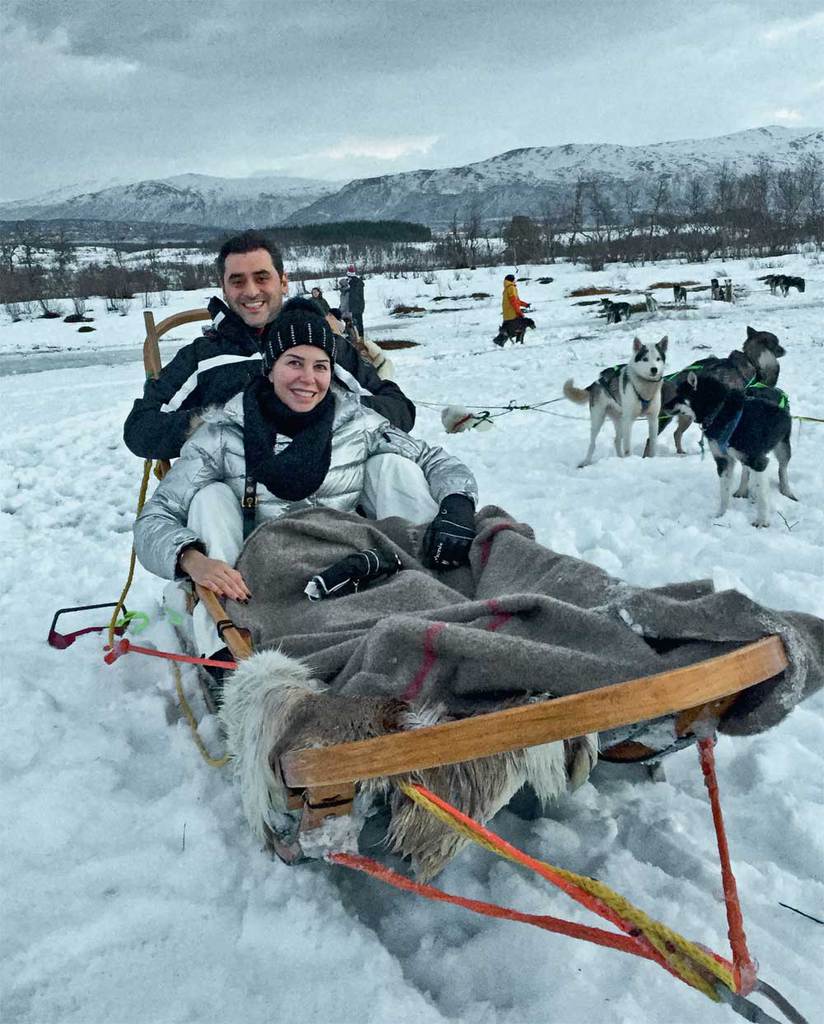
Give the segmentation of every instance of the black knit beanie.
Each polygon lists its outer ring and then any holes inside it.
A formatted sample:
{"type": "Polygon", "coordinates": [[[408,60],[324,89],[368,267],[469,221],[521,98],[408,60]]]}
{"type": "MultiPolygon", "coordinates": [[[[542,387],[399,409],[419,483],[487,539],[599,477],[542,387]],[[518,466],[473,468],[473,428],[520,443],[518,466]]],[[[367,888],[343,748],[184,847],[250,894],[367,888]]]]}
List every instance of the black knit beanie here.
{"type": "Polygon", "coordinates": [[[289,348],[301,345],[311,345],[322,349],[329,357],[333,364],[335,359],[335,337],[314,300],[298,297],[287,301],[276,318],[269,324],[263,334],[261,350],[263,359],[263,371],[265,375],[269,374],[275,361],[289,348]]]}

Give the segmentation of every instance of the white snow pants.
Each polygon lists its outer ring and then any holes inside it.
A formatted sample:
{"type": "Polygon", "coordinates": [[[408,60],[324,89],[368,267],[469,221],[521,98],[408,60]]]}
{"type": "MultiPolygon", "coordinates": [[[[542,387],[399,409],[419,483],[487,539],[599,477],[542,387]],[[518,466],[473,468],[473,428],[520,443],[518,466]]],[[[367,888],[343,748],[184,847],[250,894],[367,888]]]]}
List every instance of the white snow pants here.
{"type": "MultiPolygon", "coordinates": [[[[433,519],[438,510],[422,471],[417,464],[399,455],[383,454],[367,459],[364,487],[361,497],[361,506],[370,518],[379,519],[397,515],[414,523],[425,523],[433,519]]],[[[198,491],[190,506],[187,525],[204,543],[209,557],[222,560],[233,566],[238,559],[243,543],[243,529],[242,510],[237,498],[226,483],[213,483],[198,491]]],[[[210,656],[225,646],[218,636],[214,622],[202,603],[198,602],[193,611],[193,628],[196,647],[201,656],[210,656]]]]}

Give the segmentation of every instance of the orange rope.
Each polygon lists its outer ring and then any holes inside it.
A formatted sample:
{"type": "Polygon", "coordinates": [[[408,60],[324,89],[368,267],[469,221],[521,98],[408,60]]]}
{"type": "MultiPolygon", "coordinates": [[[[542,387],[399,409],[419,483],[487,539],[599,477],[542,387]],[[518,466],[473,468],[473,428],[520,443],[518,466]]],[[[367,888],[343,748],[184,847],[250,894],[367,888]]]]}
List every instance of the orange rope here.
{"type": "MultiPolygon", "coordinates": [[[[558,888],[577,903],[603,918],[647,948],[648,956],[682,981],[686,980],[655,948],[648,938],[640,933],[636,924],[623,918],[614,908],[594,894],[579,886],[571,879],[566,877],[568,872],[558,870],[545,861],[531,857],[456,808],[446,802],[419,783],[415,783],[414,787],[436,806],[461,823],[480,840],[481,844],[491,849],[495,852],[528,868],[558,888]]],[[[732,969],[730,963],[717,953],[708,952],[708,956],[728,970],[732,969]]],[[[671,951],[669,943],[666,950],[671,951]]]]}
{"type": "Polygon", "coordinates": [[[745,996],[753,991],[757,983],[757,966],[749,953],[743,923],[743,918],[734,875],[732,868],[720,801],[718,783],[715,769],[714,738],[706,738],[698,740],[698,751],[705,784],[708,791],[716,834],[722,878],[728,925],[728,935],[733,955],[733,975],[736,992],[745,996]]]}

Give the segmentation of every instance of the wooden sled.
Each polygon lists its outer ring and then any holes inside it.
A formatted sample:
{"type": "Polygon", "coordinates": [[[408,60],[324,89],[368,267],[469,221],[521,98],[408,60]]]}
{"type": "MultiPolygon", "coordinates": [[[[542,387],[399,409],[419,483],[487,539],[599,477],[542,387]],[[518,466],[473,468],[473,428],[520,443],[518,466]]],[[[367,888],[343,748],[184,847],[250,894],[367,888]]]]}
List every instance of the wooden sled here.
{"type": "MultiPolygon", "coordinates": [[[[292,750],[282,756],[278,767],[289,793],[289,809],[300,813],[298,835],[316,828],[329,818],[351,814],[356,784],[370,779],[395,776],[474,759],[675,715],[675,734],[687,743],[695,738],[695,728],[713,729],[743,691],[778,675],[788,667],[788,659],[780,637],[770,636],[716,657],[689,666],[575,694],[423,728],[319,748],[292,750]]],[[[198,586],[195,591],[217,624],[227,646],[236,660],[242,661],[254,652],[247,634],[232,624],[218,596],[198,586]]],[[[144,314],[148,330],[143,355],[148,375],[157,375],[161,366],[157,340],[172,327],[209,318],[206,310],[193,310],[171,316],[155,326],[151,311],[144,314]]],[[[631,741],[615,745],[603,753],[607,760],[636,760],[657,753],[631,741]]],[[[301,858],[300,844],[274,841],[275,850],[287,863],[301,858]]]]}
{"type": "MultiPolygon", "coordinates": [[[[743,691],[783,673],[789,662],[781,638],[771,635],[730,652],[689,666],[575,694],[427,727],[329,746],[290,750],[281,757],[278,768],[289,793],[288,809],[301,812],[295,840],[287,844],[273,838],[274,851],[288,863],[301,859],[299,835],[316,828],[329,818],[351,814],[357,784],[372,779],[402,775],[575,737],[676,714],[675,733],[683,745],[696,741],[698,731],[713,730],[743,691]]],[[[252,654],[251,644],[244,632],[231,625],[217,596],[196,588],[216,622],[224,623],[223,637],[238,662],[252,654]]],[[[657,753],[648,748],[627,751],[624,742],[600,753],[605,760],[634,760],[657,753]]]]}

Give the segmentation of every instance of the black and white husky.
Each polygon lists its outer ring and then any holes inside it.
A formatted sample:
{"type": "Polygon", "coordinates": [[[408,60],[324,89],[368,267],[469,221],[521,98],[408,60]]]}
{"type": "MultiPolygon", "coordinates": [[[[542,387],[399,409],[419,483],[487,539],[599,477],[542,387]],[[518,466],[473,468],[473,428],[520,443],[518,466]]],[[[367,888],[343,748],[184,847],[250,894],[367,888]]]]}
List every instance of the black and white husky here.
{"type": "Polygon", "coordinates": [[[747,497],[751,470],[754,476],[757,513],[754,525],[766,528],[770,521],[769,489],[765,473],[772,452],[778,460],[780,493],[793,500],[797,500],[790,488],[788,480],[788,465],[791,455],[790,433],[792,424],[787,397],[780,389],[756,383],[742,390],[729,388],[718,378],[690,371],[678,387],[676,402],[680,409],[687,410],[702,426],[716,464],[720,485],[720,504],[718,515],[722,516],[728,510],[732,494],[734,468],[737,461],[742,465],[741,483],[735,497],[747,497]]]}
{"type": "Polygon", "coordinates": [[[632,423],[637,419],[646,418],[648,427],[648,437],[644,456],[654,456],[661,402],[661,390],[669,338],[665,337],[653,345],[645,345],[636,337],[633,343],[633,356],[631,362],[604,369],[598,379],[585,389],[576,388],[571,378],[563,386],[564,397],[579,404],[590,403],[591,434],[589,449],[579,468],[591,464],[597,437],[607,416],[613,421],[615,428],[615,451],[620,456],[630,455],[632,423]]]}

